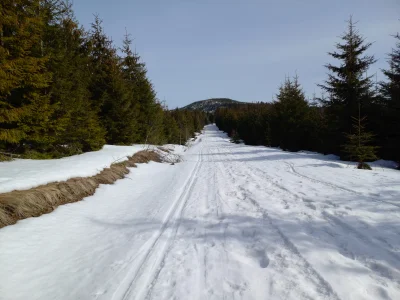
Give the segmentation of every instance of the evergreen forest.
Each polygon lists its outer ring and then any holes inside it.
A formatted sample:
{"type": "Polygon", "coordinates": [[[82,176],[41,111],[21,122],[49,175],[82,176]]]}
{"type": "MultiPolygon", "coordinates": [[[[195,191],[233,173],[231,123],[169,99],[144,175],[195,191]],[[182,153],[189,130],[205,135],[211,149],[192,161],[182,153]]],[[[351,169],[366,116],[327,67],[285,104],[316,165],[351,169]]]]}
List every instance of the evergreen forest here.
{"type": "Polygon", "coordinates": [[[276,147],[289,151],[306,150],[338,155],[345,160],[358,161],[358,168],[368,168],[367,162],[380,158],[400,162],[400,34],[393,35],[393,49],[388,49],[388,66],[383,72],[386,79],[378,83],[374,74],[368,74],[370,66],[376,62],[375,57],[366,53],[371,45],[356,28],[355,22],[350,18],[345,32],[340,38],[333,51],[328,54],[337,62],[326,65],[327,77],[319,86],[323,95],[308,100],[297,76],[285,78],[277,93],[273,102],[238,105],[228,108],[220,108],[216,111],[215,120],[218,127],[237,139],[239,138],[249,145],[262,145],[276,147]]]}
{"type": "Polygon", "coordinates": [[[82,28],[76,19],[70,2],[66,0],[2,0],[0,6],[0,160],[13,156],[29,158],[56,158],[99,149],[105,144],[124,145],[135,143],[163,144],[168,143],[183,143],[208,122],[208,116],[201,111],[170,110],[157,98],[154,86],[148,77],[145,64],[133,48],[131,37],[127,32],[120,48],[105,34],[100,16],[95,16],[90,28],[82,28]]]}

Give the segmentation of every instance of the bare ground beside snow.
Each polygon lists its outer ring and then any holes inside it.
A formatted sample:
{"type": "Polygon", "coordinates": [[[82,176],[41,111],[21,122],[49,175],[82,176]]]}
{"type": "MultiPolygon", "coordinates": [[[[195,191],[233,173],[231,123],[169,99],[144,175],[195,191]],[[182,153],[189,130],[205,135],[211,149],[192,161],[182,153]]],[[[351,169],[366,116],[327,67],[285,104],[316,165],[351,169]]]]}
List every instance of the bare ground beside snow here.
{"type": "Polygon", "coordinates": [[[102,184],[112,184],[116,181],[125,177],[129,172],[129,168],[137,167],[136,163],[147,163],[150,161],[161,162],[164,156],[171,155],[158,148],[159,151],[142,150],[129,157],[125,160],[121,162],[111,164],[110,167],[104,169],[94,176],[86,177],[78,177],[59,182],[53,182],[26,190],[15,190],[11,192],[0,194],[0,228],[14,224],[19,220],[25,219],[31,217],[38,217],[46,213],[50,213],[59,206],[65,204],[80,201],[84,198],[94,194],[95,190],[102,184]]]}
{"type": "Polygon", "coordinates": [[[53,213],[34,219],[27,219],[0,230],[0,299],[282,299],[400,299],[400,172],[384,168],[376,168],[372,171],[357,170],[345,163],[313,153],[288,153],[275,149],[231,144],[226,136],[214,126],[208,126],[183,156],[184,161],[174,166],[152,163],[140,166],[125,179],[117,181],[115,185],[102,185],[94,195],[80,202],[59,207],[53,213]]]}

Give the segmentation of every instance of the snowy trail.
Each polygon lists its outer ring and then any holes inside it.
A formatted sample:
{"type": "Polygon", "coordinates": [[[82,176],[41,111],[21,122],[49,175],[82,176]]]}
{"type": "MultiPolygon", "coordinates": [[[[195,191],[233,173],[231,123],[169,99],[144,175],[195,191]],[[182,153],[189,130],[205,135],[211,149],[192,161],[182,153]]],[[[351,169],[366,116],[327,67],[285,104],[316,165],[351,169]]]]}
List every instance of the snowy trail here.
{"type": "Polygon", "coordinates": [[[356,170],[344,163],[315,153],[289,153],[270,148],[231,144],[226,136],[211,124],[183,156],[184,161],[174,166],[153,163],[141,165],[122,180],[111,186],[101,186],[95,194],[84,201],[60,207],[50,214],[26,220],[0,230],[0,299],[107,299],[118,300],[141,299],[291,299],[400,299],[400,172],[376,167],[373,171],[356,170]]]}
{"type": "Polygon", "coordinates": [[[201,153],[199,153],[199,159],[191,173],[188,180],[184,185],[184,188],[181,194],[173,204],[162,224],[162,226],[152,239],[148,248],[137,266],[132,269],[114,294],[112,299],[118,299],[143,298],[147,291],[148,286],[151,286],[156,277],[161,265],[164,263],[165,256],[168,254],[170,246],[176,234],[179,224],[182,211],[191,195],[193,187],[196,182],[199,169],[201,162],[201,153]]]}

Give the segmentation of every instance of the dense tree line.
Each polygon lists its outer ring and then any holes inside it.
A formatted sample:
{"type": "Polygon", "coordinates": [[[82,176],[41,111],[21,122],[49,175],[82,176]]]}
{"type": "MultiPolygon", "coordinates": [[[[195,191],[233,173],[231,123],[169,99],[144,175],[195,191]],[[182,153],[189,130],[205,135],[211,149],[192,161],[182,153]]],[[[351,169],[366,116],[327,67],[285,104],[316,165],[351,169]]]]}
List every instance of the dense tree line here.
{"type": "Polygon", "coordinates": [[[157,100],[154,88],[148,77],[145,65],[136,52],[132,50],[132,41],[127,33],[120,49],[115,46],[112,41],[104,32],[100,18],[96,16],[90,29],[86,30],[80,26],[75,18],[70,3],[65,0],[2,0],[0,4],[0,152],[21,154],[27,157],[57,157],[99,149],[106,143],[121,145],[136,143],[183,143],[207,122],[207,117],[204,113],[176,110],[170,111],[157,100]]]}
{"type": "Polygon", "coordinates": [[[398,33],[395,37],[397,42],[388,57],[389,66],[388,70],[383,70],[386,80],[382,82],[374,82],[373,75],[368,76],[368,69],[375,61],[374,57],[365,53],[371,45],[359,34],[350,18],[347,30],[341,37],[341,42],[336,44],[336,50],[328,54],[340,62],[336,65],[331,64],[325,65],[329,72],[327,80],[320,85],[324,95],[311,101],[307,100],[297,77],[293,78],[286,78],[273,102],[241,105],[235,107],[218,109],[215,116],[217,126],[232,135],[238,136],[248,144],[280,147],[285,150],[291,151],[306,150],[338,154],[343,159],[350,159],[360,162],[359,166],[362,167],[364,162],[380,158],[400,161],[400,37],[398,33]]]}

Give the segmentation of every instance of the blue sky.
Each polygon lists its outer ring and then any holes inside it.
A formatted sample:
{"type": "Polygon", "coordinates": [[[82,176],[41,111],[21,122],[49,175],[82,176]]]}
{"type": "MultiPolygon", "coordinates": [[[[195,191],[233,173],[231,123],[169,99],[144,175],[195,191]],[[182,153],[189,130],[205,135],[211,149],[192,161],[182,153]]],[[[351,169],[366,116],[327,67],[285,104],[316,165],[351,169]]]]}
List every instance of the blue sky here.
{"type": "Polygon", "coordinates": [[[126,28],[133,38],[136,49],[147,65],[149,77],[154,84],[159,99],[165,100],[170,108],[180,107],[197,100],[215,97],[226,97],[247,102],[270,101],[285,77],[297,73],[307,96],[320,92],[316,85],[326,79],[326,69],[322,66],[331,60],[326,52],[334,50],[334,44],[339,41],[338,36],[346,30],[346,21],[352,13],[354,20],[358,21],[357,27],[367,40],[374,43],[369,52],[375,55],[378,60],[369,73],[378,72],[378,79],[383,79],[378,69],[387,67],[386,55],[394,45],[395,41],[390,35],[400,31],[400,0],[394,0],[263,0],[116,0],[112,1],[100,0],[74,0],[74,8],[78,21],[88,29],[93,19],[93,14],[97,13],[103,20],[105,31],[114,41],[115,45],[120,45],[126,28]]]}

